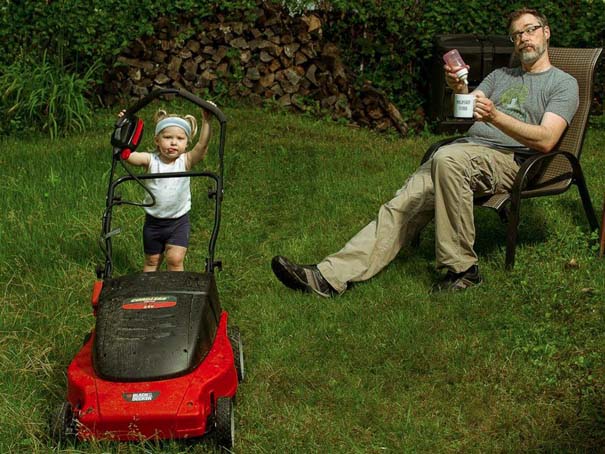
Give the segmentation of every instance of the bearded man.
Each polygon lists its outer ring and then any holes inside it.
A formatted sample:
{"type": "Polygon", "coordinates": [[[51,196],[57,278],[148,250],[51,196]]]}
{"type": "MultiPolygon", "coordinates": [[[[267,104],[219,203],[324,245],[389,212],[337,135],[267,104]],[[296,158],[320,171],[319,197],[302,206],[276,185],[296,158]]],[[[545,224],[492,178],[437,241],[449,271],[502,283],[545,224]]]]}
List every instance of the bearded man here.
{"type": "MultiPolygon", "coordinates": [[[[451,291],[462,290],[482,282],[474,249],[475,233],[473,210],[474,198],[510,191],[521,162],[533,153],[548,153],[555,147],[577,110],[579,94],[577,80],[552,65],[547,52],[551,31],[545,16],[533,9],[523,8],[510,14],[507,26],[520,67],[497,69],[488,75],[471,94],[475,96],[473,116],[475,121],[466,136],[440,148],[412,174],[393,199],[381,206],[377,218],[360,231],[339,251],[326,257],[316,265],[299,265],[282,256],[273,257],[272,268],[277,278],[287,287],[328,297],[343,293],[351,282],[365,281],[375,275],[394,259],[402,247],[407,246],[431,219],[435,219],[435,249],[436,267],[446,271],[444,276],[432,289],[451,291]]],[[[454,93],[468,93],[468,85],[456,76],[457,69],[445,65],[444,69],[447,83],[454,93]]]]}

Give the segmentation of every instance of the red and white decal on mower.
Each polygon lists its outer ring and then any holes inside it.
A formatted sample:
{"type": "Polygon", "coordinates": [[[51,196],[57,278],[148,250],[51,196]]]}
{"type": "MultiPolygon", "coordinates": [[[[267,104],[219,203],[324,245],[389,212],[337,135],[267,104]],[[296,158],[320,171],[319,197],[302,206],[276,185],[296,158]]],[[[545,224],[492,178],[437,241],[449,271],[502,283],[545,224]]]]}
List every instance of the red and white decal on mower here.
{"type": "Polygon", "coordinates": [[[159,396],[160,392],[137,392],[135,393],[123,393],[122,397],[125,401],[132,402],[147,402],[155,400],[159,396]]]}
{"type": "Polygon", "coordinates": [[[122,309],[127,310],[137,310],[154,309],[167,308],[176,306],[177,302],[177,298],[174,296],[150,296],[148,297],[140,297],[132,298],[122,305],[122,309]]]}

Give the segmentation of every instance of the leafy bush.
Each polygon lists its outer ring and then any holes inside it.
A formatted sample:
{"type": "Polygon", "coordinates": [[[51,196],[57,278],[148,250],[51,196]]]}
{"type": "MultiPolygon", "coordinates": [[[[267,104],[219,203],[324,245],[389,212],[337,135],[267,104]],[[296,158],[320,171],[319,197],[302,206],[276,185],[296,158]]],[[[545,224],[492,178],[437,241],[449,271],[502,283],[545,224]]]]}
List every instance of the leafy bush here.
{"type": "Polygon", "coordinates": [[[6,0],[0,8],[0,63],[8,63],[23,49],[50,49],[51,54],[63,54],[66,63],[74,65],[74,69],[87,68],[95,62],[107,63],[127,45],[138,38],[154,33],[154,24],[158,18],[164,16],[176,21],[190,21],[194,23],[205,16],[237,10],[250,9],[257,3],[253,0],[223,0],[218,7],[217,2],[205,0],[178,0],[170,2],[158,2],[154,0],[72,0],[34,1],[6,0]]]}
{"type": "MultiPolygon", "coordinates": [[[[293,14],[300,14],[311,8],[325,18],[323,31],[327,39],[338,43],[344,54],[346,64],[358,74],[359,84],[368,79],[391,97],[405,116],[411,117],[420,105],[426,107],[429,98],[431,62],[440,57],[434,51],[435,36],[440,34],[473,33],[480,35],[506,34],[506,16],[512,10],[525,6],[525,1],[495,2],[491,0],[469,0],[464,2],[400,0],[282,0],[273,3],[285,7],[293,14]]],[[[179,23],[191,25],[193,31],[203,18],[212,15],[254,21],[258,0],[224,0],[220,2],[205,0],[176,0],[172,2],[159,2],[152,0],[77,0],[29,1],[7,0],[0,5],[0,64],[11,65],[15,55],[34,49],[49,49],[49,55],[60,55],[73,72],[83,75],[93,66],[101,73],[127,45],[142,37],[155,34],[154,26],[161,16],[179,23]]],[[[578,3],[565,0],[535,0],[532,5],[546,14],[553,30],[551,45],[583,47],[605,47],[605,17],[603,0],[586,0],[578,3]]],[[[605,95],[605,75],[603,69],[597,80],[596,93],[602,104],[605,95]]]]}
{"type": "Polygon", "coordinates": [[[0,78],[0,111],[5,121],[0,125],[0,133],[9,133],[21,130],[41,129],[49,133],[53,138],[63,132],[84,130],[91,122],[91,105],[86,96],[94,82],[93,75],[97,67],[93,64],[87,71],[80,75],[63,66],[60,60],[49,58],[45,53],[40,61],[19,59],[6,67],[0,78]]]}
{"type": "MultiPolygon", "coordinates": [[[[438,34],[507,35],[506,18],[511,11],[526,6],[526,2],[494,2],[490,0],[470,0],[465,2],[398,0],[367,1],[359,0],[331,0],[329,4],[330,10],[330,24],[325,30],[328,38],[338,43],[346,55],[346,60],[351,67],[359,70],[359,79],[369,79],[389,93],[403,110],[412,110],[429,99],[431,62],[441,57],[435,54],[434,41],[438,34]]],[[[605,43],[605,18],[603,1],[569,2],[565,0],[537,0],[531,5],[548,16],[552,31],[551,45],[571,47],[603,47],[605,43]]],[[[603,95],[605,79],[602,75],[596,91],[603,95]]]]}

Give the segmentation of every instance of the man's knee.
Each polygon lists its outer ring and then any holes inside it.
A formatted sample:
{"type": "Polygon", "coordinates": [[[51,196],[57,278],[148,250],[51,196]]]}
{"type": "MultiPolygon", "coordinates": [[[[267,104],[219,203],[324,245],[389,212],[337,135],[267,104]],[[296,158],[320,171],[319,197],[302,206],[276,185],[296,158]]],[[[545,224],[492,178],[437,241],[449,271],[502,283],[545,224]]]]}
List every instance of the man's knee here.
{"type": "Polygon", "coordinates": [[[461,152],[460,148],[454,147],[447,147],[447,146],[439,149],[433,156],[431,160],[431,173],[434,178],[440,175],[458,175],[463,173],[468,170],[469,163],[466,154],[461,152]]]}
{"type": "Polygon", "coordinates": [[[438,149],[433,155],[431,161],[433,167],[440,165],[449,163],[454,162],[460,157],[460,153],[458,149],[451,147],[445,146],[438,149]]]}

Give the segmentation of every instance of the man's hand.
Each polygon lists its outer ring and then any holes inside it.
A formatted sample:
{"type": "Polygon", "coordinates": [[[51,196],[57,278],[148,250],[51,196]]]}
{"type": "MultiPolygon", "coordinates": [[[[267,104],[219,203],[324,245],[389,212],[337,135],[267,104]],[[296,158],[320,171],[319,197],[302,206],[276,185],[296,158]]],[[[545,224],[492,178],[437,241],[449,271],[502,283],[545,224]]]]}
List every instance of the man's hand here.
{"type": "Polygon", "coordinates": [[[481,92],[476,92],[475,101],[474,116],[475,120],[490,123],[494,120],[499,112],[492,101],[488,98],[481,92]]]}
{"type": "MultiPolygon", "coordinates": [[[[459,68],[454,70],[448,65],[444,65],[445,76],[445,80],[447,84],[452,90],[455,94],[461,94],[468,93],[468,85],[464,81],[457,77],[456,72],[459,68]]],[[[470,68],[470,66],[466,65],[467,68],[470,68]]]]}

